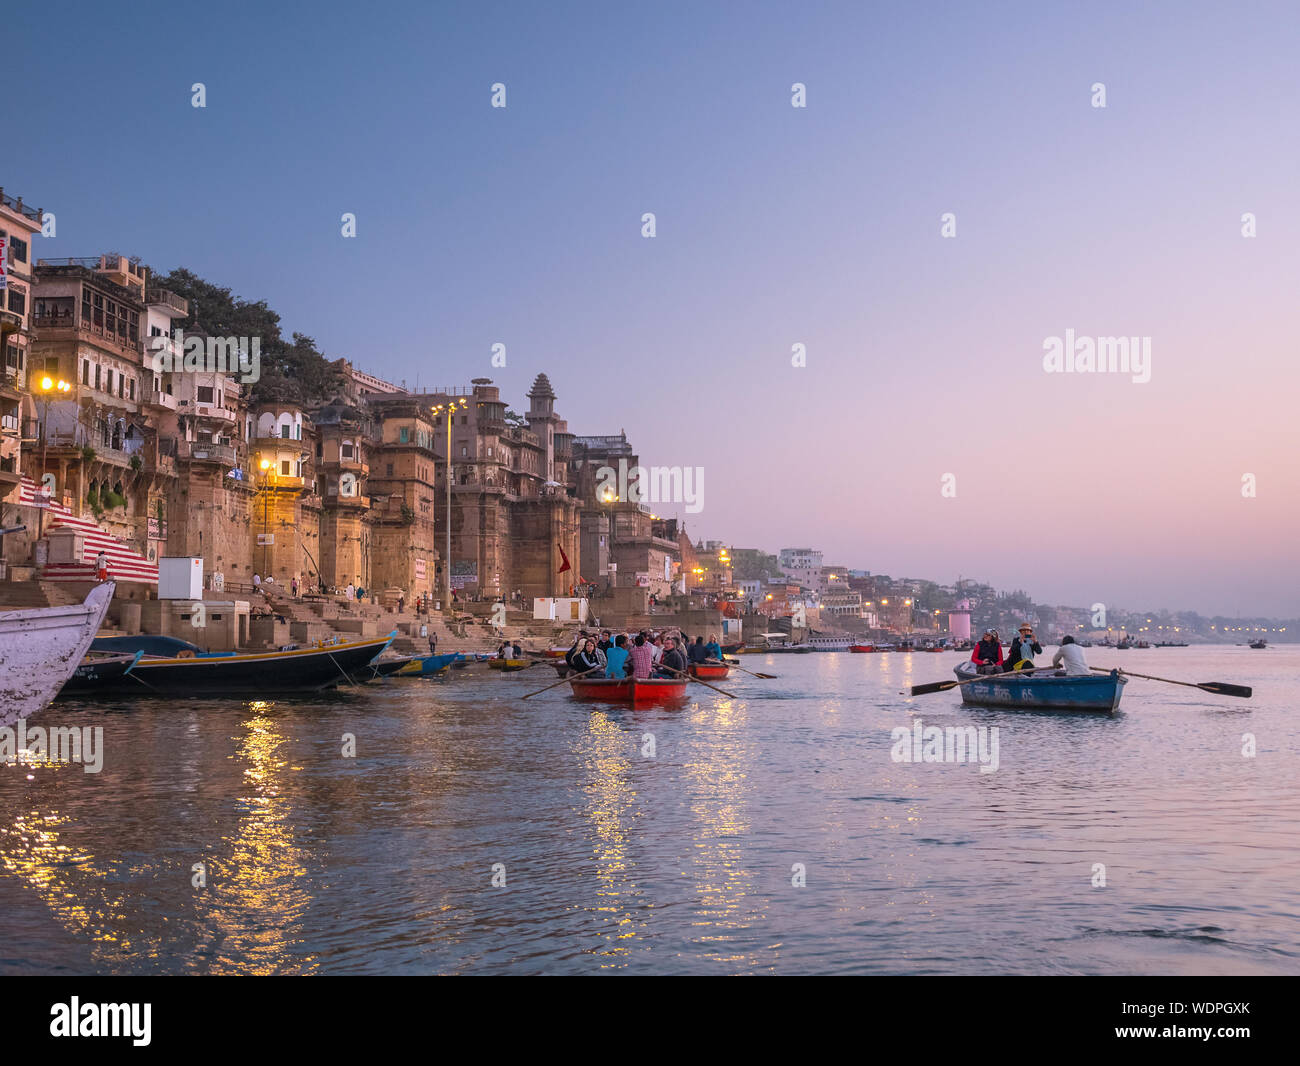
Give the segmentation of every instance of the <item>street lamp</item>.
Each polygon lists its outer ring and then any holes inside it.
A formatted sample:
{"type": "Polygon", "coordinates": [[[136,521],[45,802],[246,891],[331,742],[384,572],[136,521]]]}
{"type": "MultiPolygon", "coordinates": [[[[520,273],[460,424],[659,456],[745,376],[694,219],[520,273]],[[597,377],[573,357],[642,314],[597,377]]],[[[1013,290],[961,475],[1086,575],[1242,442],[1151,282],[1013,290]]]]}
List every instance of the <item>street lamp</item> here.
{"type": "MultiPolygon", "coordinates": [[[[48,410],[50,402],[57,394],[70,392],[72,386],[61,378],[55,379],[44,375],[39,384],[39,390],[42,395],[44,407],[41,429],[42,459],[41,463],[42,481],[46,472],[47,444],[47,433],[46,426],[48,419],[48,410]]],[[[41,509],[38,521],[38,541],[43,535],[43,522],[45,510],[49,507],[49,499],[48,494],[44,505],[41,509]]]]}
{"type": "Polygon", "coordinates": [[[451,597],[450,584],[451,547],[452,453],[452,423],[457,409],[466,410],[469,404],[463,398],[458,401],[449,399],[446,403],[432,406],[431,411],[436,415],[445,415],[446,425],[445,473],[447,484],[445,553],[442,567],[443,577],[442,601],[444,613],[449,610],[451,597]]]}

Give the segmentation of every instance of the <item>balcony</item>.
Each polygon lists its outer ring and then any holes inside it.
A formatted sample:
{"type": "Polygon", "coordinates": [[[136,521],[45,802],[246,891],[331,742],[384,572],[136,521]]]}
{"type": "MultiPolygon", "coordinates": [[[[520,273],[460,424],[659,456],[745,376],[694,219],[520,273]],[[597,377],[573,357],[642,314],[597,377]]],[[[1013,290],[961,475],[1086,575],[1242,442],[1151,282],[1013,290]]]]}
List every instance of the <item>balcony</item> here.
{"type": "Polygon", "coordinates": [[[208,419],[226,425],[233,425],[238,423],[239,419],[238,413],[234,410],[217,403],[201,403],[197,401],[191,400],[181,402],[176,406],[180,413],[188,414],[200,419],[208,419]]]}
{"type": "Polygon", "coordinates": [[[147,405],[174,411],[177,409],[177,401],[174,394],[163,392],[158,390],[150,389],[146,395],[145,401],[147,405]]]}
{"type": "Polygon", "coordinates": [[[166,289],[158,288],[148,288],[146,294],[146,304],[164,306],[176,312],[179,317],[188,317],[189,307],[187,300],[166,289]]]}
{"type": "Polygon", "coordinates": [[[177,452],[179,459],[194,462],[216,463],[224,466],[233,467],[237,465],[235,448],[231,446],[202,442],[179,441],[177,452]]]}
{"type": "Polygon", "coordinates": [[[20,196],[16,199],[5,194],[0,187],[0,204],[35,223],[39,229],[41,218],[41,210],[24,204],[20,196]]]}

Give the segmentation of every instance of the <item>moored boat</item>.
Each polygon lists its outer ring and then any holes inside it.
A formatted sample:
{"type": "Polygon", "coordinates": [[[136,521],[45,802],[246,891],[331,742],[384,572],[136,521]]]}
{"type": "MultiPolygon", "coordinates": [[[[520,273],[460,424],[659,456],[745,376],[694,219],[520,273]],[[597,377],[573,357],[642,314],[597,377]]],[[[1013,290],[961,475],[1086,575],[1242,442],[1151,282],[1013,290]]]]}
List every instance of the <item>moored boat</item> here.
{"type": "Polygon", "coordinates": [[[395,676],[432,676],[440,674],[461,658],[460,653],[447,653],[412,657],[395,671],[395,676]]]}
{"type": "Polygon", "coordinates": [[[639,706],[685,699],[689,682],[685,679],[584,678],[570,680],[573,697],[580,699],[622,703],[639,706]]]}
{"type": "Polygon", "coordinates": [[[1117,671],[1077,676],[1060,675],[1041,669],[1032,673],[1015,671],[983,676],[977,674],[975,664],[967,661],[954,668],[958,680],[971,682],[960,686],[963,702],[968,704],[1024,710],[1049,710],[1112,714],[1118,709],[1126,679],[1117,671]]]}
{"type": "Polygon", "coordinates": [[[858,643],[850,645],[849,650],[852,653],[873,653],[877,650],[874,644],[868,643],[858,643]]]}
{"type": "Polygon", "coordinates": [[[77,670],[104,618],[115,591],[115,583],[105,582],[92,589],[82,604],[30,609],[0,613],[0,726],[10,725],[41,710],[51,702],[77,670]]]}
{"type": "Polygon", "coordinates": [[[126,653],[97,655],[93,653],[87,655],[81,662],[72,676],[59,692],[59,698],[97,692],[118,684],[133,668],[145,653],[138,651],[133,654],[126,653]]]}
{"type": "Polygon", "coordinates": [[[283,651],[168,658],[142,658],[122,681],[122,689],[135,695],[155,694],[200,698],[207,696],[237,696],[254,698],[314,691],[346,682],[385,650],[396,636],[396,629],[385,637],[352,642],[325,644],[283,651]]]}

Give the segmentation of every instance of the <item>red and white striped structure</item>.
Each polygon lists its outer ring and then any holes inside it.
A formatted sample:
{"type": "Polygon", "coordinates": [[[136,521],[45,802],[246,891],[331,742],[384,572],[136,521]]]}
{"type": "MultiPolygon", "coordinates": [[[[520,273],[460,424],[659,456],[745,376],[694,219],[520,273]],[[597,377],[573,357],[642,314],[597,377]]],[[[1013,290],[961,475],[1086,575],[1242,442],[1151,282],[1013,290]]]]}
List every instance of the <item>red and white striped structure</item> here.
{"type": "Polygon", "coordinates": [[[20,485],[20,505],[45,509],[47,513],[46,532],[61,528],[74,530],[85,538],[81,560],[77,563],[47,564],[42,570],[40,579],[52,581],[96,581],[95,562],[100,552],[105,553],[109,578],[116,581],[147,583],[157,585],[159,578],[157,565],[137,553],[131,546],[108,533],[92,520],[76,516],[66,507],[52,500],[44,489],[39,487],[30,478],[22,477],[20,485]]]}

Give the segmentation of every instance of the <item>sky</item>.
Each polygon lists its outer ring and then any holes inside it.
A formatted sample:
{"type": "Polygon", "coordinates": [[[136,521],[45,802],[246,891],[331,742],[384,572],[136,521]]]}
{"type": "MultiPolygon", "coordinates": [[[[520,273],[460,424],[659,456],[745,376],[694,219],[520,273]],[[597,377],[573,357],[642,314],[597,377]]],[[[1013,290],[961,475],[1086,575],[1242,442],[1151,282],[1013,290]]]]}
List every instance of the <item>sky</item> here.
{"type": "Polygon", "coordinates": [[[832,564],[948,582],[960,576],[1030,591],[1039,601],[1300,616],[1297,432],[1300,242],[1300,8],[1293,4],[795,4],[235,3],[61,4],[57,22],[30,3],[6,12],[6,113],[30,120],[0,156],[0,185],[56,216],[57,236],[34,243],[36,257],[131,254],[162,271],[179,265],[278,310],[284,327],[388,380],[436,387],[490,376],[517,411],[537,372],[547,372],[572,433],[627,433],[645,464],[703,469],[703,510],[656,503],[656,513],[684,516],[690,535],[751,548],[818,547],[832,564]],[[1128,373],[1048,372],[1044,344],[1072,336],[1150,338],[1149,381],[1128,373]],[[343,213],[356,215],[356,237],[341,235],[343,213]],[[506,367],[491,366],[493,344],[506,345],[506,367]]]}

